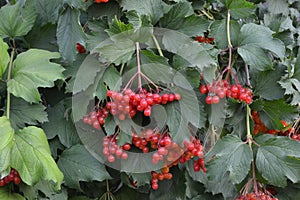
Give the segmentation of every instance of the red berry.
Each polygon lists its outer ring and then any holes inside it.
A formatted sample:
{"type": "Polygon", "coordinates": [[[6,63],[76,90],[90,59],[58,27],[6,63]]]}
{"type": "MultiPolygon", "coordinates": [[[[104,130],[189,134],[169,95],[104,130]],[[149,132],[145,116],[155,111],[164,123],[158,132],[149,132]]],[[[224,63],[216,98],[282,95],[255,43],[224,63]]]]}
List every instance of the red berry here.
{"type": "Polygon", "coordinates": [[[221,101],[220,100],[219,96],[213,96],[212,98],[212,102],[213,104],[217,104],[221,101]]]}
{"type": "Polygon", "coordinates": [[[14,184],[19,185],[21,181],[22,180],[18,177],[14,177],[14,181],[13,179],[14,183],[14,184]]]}
{"type": "Polygon", "coordinates": [[[158,188],[158,184],[157,183],[153,183],[152,185],[152,189],[155,190],[159,189],[158,188]]]}
{"type": "Polygon", "coordinates": [[[111,163],[115,161],[115,157],[113,155],[109,155],[108,158],[108,162],[112,162],[111,163]]]}
{"type": "Polygon", "coordinates": [[[200,93],[203,94],[207,94],[208,93],[208,89],[207,89],[206,85],[201,85],[199,91],[200,89],[200,93]]]}
{"type": "Polygon", "coordinates": [[[177,93],[175,95],[175,100],[179,101],[180,99],[181,101],[181,95],[177,93]]]}
{"type": "Polygon", "coordinates": [[[214,97],[210,96],[207,96],[205,100],[207,104],[212,104],[212,98],[214,97]]]}

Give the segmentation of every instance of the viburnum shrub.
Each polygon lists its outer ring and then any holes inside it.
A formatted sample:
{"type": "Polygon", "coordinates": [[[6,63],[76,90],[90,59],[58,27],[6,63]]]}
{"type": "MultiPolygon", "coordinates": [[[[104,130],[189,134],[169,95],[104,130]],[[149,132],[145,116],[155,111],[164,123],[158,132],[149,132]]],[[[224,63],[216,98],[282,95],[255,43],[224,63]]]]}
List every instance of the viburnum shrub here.
{"type": "Polygon", "coordinates": [[[295,0],[272,1],[268,0],[106,0],[31,0],[21,1],[0,0],[0,199],[143,199],[182,199],[191,200],[232,199],[241,200],[268,199],[272,200],[299,199],[300,165],[300,103],[299,3],[295,0]]]}

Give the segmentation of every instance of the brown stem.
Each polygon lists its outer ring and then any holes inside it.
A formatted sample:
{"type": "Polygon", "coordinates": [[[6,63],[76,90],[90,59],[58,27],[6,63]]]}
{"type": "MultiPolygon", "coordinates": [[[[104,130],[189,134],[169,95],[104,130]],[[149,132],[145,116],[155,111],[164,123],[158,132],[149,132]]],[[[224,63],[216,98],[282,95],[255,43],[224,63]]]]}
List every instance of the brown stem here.
{"type": "Polygon", "coordinates": [[[141,91],[142,87],[142,83],[141,74],[141,70],[140,55],[140,46],[138,42],[136,42],[136,51],[137,61],[138,73],[137,71],[138,77],[138,87],[141,91]]]}
{"type": "Polygon", "coordinates": [[[259,194],[258,191],[258,187],[256,178],[255,169],[255,165],[253,159],[252,161],[252,172],[253,182],[255,194],[258,195],[259,194]]]}

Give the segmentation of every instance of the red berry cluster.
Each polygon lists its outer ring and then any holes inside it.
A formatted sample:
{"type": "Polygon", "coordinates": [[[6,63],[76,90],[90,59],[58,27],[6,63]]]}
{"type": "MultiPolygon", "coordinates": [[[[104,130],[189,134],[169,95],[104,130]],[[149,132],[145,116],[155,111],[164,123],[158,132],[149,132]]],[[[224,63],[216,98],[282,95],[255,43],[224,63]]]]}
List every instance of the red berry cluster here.
{"type": "Polygon", "coordinates": [[[86,53],[86,49],[85,48],[82,44],[78,43],[76,43],[76,48],[78,52],[78,53],[82,54],[86,53]]]}
{"type": "Polygon", "coordinates": [[[249,104],[252,102],[253,95],[252,97],[252,91],[247,88],[242,87],[242,85],[238,84],[232,84],[234,85],[229,84],[227,80],[223,80],[221,81],[215,81],[211,84],[201,85],[199,90],[201,94],[209,94],[206,98],[206,103],[209,104],[218,104],[222,98],[226,97],[230,97],[249,104]]]}
{"type": "Polygon", "coordinates": [[[249,193],[245,195],[241,195],[237,198],[235,199],[238,200],[278,200],[277,198],[273,197],[270,195],[263,192],[259,192],[259,194],[255,194],[254,192],[250,193],[249,193]]]}
{"type": "Polygon", "coordinates": [[[200,43],[213,43],[214,42],[214,38],[210,38],[203,36],[196,36],[195,40],[196,38],[196,42],[197,41],[200,43]]]}
{"type": "MultiPolygon", "coordinates": [[[[176,143],[171,140],[170,136],[166,135],[161,138],[160,142],[155,143],[152,139],[151,146],[157,145],[157,152],[154,153],[152,157],[152,164],[156,164],[160,161],[164,162],[165,167],[162,169],[162,173],[152,172],[152,179],[151,183],[154,190],[158,189],[158,180],[169,179],[173,178],[169,172],[169,168],[178,164],[177,162],[184,163],[190,160],[194,157],[199,157],[199,159],[194,161],[194,171],[197,172],[202,169],[204,173],[206,172],[205,163],[204,163],[202,146],[199,139],[191,137],[189,142],[184,140],[183,144],[183,148],[176,143]]],[[[156,142],[156,137],[155,140],[156,142]]]]}
{"type": "Polygon", "coordinates": [[[95,3],[106,3],[110,0],[95,0],[95,3]]]}
{"type": "Polygon", "coordinates": [[[110,112],[105,108],[100,108],[94,111],[93,111],[86,116],[84,116],[83,121],[85,123],[91,125],[96,129],[101,129],[101,126],[104,125],[105,119],[108,116],[106,115],[110,112]]]}
{"type": "Polygon", "coordinates": [[[113,136],[103,137],[103,153],[107,158],[109,163],[110,162],[115,162],[115,156],[118,158],[124,159],[124,160],[128,158],[128,154],[127,153],[122,150],[124,150],[128,151],[130,149],[130,145],[128,144],[123,145],[120,149],[118,146],[117,141],[115,137],[113,136]]]}
{"type": "Polygon", "coordinates": [[[138,93],[133,92],[131,89],[126,89],[124,93],[120,93],[115,91],[110,90],[107,92],[107,96],[111,98],[114,101],[108,102],[107,101],[106,108],[109,109],[111,114],[114,115],[118,115],[120,120],[125,120],[126,116],[130,118],[134,117],[138,111],[144,112],[144,116],[150,116],[151,114],[151,109],[153,105],[160,104],[166,104],[175,100],[180,100],[181,96],[178,94],[163,94],[161,95],[157,93],[148,92],[147,90],[143,89],[138,93]]]}
{"type": "MultiPolygon", "coordinates": [[[[291,136],[291,138],[300,142],[300,134],[296,133],[294,127],[291,127],[287,130],[276,130],[268,129],[262,121],[261,122],[260,116],[258,111],[252,111],[251,114],[252,118],[254,122],[254,127],[253,134],[256,135],[259,133],[271,134],[274,135],[276,134],[282,136],[291,136]]],[[[281,122],[284,128],[290,126],[286,121],[282,120],[281,121],[281,122]]]]}
{"type": "Polygon", "coordinates": [[[179,162],[184,163],[190,160],[194,157],[199,157],[199,159],[194,161],[194,169],[197,173],[201,168],[205,173],[206,171],[205,165],[203,157],[204,155],[202,146],[200,140],[193,137],[190,138],[190,141],[183,141],[183,147],[179,146],[177,143],[173,142],[169,134],[167,133],[162,134],[157,131],[150,129],[144,129],[139,135],[133,131],[132,136],[132,144],[127,143],[120,147],[118,147],[117,142],[117,135],[110,136],[103,138],[103,153],[107,158],[109,162],[113,162],[118,158],[127,159],[128,155],[125,151],[130,150],[132,146],[133,146],[139,149],[144,153],[148,153],[150,151],[155,151],[152,156],[152,163],[157,165],[160,160],[164,163],[164,167],[162,168],[161,173],[157,172],[152,172],[152,180],[151,182],[153,190],[158,189],[158,181],[166,179],[172,179],[172,174],[168,171],[172,166],[176,166],[179,162]]]}
{"type": "Polygon", "coordinates": [[[1,179],[0,180],[0,187],[4,187],[3,186],[10,183],[11,182],[12,182],[17,185],[19,185],[21,181],[21,179],[18,172],[14,169],[11,169],[10,174],[1,179]]]}
{"type": "Polygon", "coordinates": [[[166,167],[162,168],[162,173],[155,172],[151,172],[152,179],[151,180],[151,186],[153,190],[157,190],[158,188],[158,181],[161,181],[165,179],[169,180],[172,179],[173,176],[172,173],[169,173],[169,167],[166,167]]]}

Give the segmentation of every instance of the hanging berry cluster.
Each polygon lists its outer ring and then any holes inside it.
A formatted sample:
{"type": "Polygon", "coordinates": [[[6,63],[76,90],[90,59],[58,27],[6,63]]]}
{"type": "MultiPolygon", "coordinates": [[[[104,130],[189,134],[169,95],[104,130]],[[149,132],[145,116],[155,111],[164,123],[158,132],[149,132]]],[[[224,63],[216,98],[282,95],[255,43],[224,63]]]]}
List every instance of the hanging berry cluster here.
{"type": "Polygon", "coordinates": [[[111,101],[108,101],[103,108],[96,108],[96,110],[91,112],[83,118],[83,122],[87,124],[93,125],[94,128],[99,129],[105,123],[105,119],[109,113],[113,115],[118,115],[119,120],[125,120],[125,117],[132,118],[136,115],[137,111],[143,112],[144,116],[150,116],[151,112],[152,106],[159,104],[166,104],[169,102],[180,100],[181,98],[180,94],[169,94],[167,93],[161,94],[149,92],[147,90],[143,89],[138,93],[133,92],[131,89],[126,89],[124,93],[120,92],[113,91],[111,90],[107,91],[107,97],[111,97],[111,101]]]}
{"type": "Polygon", "coordinates": [[[103,137],[103,153],[107,158],[108,162],[115,162],[115,156],[124,160],[128,158],[128,154],[127,153],[122,150],[124,150],[128,151],[130,149],[130,145],[128,144],[121,146],[123,147],[118,147],[118,146],[117,142],[116,137],[113,136],[103,137]]]}
{"type": "Polygon", "coordinates": [[[12,182],[16,185],[19,185],[21,183],[21,179],[18,172],[14,169],[11,169],[10,174],[1,179],[0,180],[0,187],[2,187],[12,182]]]}
{"type": "Polygon", "coordinates": [[[76,48],[78,53],[82,54],[86,53],[86,49],[85,48],[82,44],[78,43],[76,43],[76,48]]]}
{"type": "Polygon", "coordinates": [[[117,134],[112,135],[110,136],[104,137],[102,142],[103,146],[102,152],[106,157],[109,162],[114,162],[118,159],[122,159],[124,160],[128,158],[128,153],[126,152],[133,148],[139,149],[144,153],[154,152],[152,156],[152,163],[155,164],[162,162],[164,166],[160,172],[151,172],[152,177],[151,184],[153,190],[158,189],[158,181],[161,181],[165,179],[172,179],[172,174],[168,171],[172,166],[176,166],[179,163],[184,163],[194,158],[194,171],[197,172],[202,169],[205,174],[206,172],[204,157],[203,148],[199,139],[194,138],[196,137],[191,137],[189,141],[184,141],[182,147],[173,141],[168,133],[160,133],[154,129],[147,129],[142,131],[139,135],[135,132],[132,133],[132,144],[127,143],[119,147],[117,143],[117,134]]]}
{"type": "MultiPolygon", "coordinates": [[[[172,174],[168,172],[170,167],[178,165],[178,162],[182,163],[182,164],[190,160],[194,157],[198,157],[198,159],[194,159],[194,172],[198,172],[201,168],[205,174],[206,172],[203,150],[200,140],[193,137],[190,138],[190,141],[183,141],[183,147],[179,146],[177,143],[173,142],[170,137],[167,135],[162,137],[160,141],[156,143],[154,142],[154,145],[157,145],[157,151],[153,154],[152,159],[152,164],[156,164],[160,161],[165,163],[163,169],[162,167],[161,173],[155,172],[151,172],[152,178],[151,183],[153,191],[158,189],[158,181],[161,181],[165,179],[172,179],[172,174]]],[[[153,145],[152,142],[151,146],[153,145]]]]}
{"type": "Polygon", "coordinates": [[[296,133],[294,127],[292,127],[286,121],[282,120],[281,121],[282,124],[284,128],[283,130],[276,130],[268,129],[263,122],[262,122],[258,111],[252,111],[251,114],[252,118],[254,122],[254,127],[253,134],[256,135],[259,133],[262,133],[275,135],[286,136],[290,137],[294,140],[296,140],[300,142],[300,134],[296,133]],[[286,130],[287,127],[291,127],[290,128],[289,128],[286,130]]]}
{"type": "Polygon", "coordinates": [[[109,110],[104,107],[105,108],[98,108],[94,111],[90,112],[88,115],[84,116],[83,121],[85,123],[91,125],[96,129],[101,129],[101,126],[104,125],[105,119],[107,116],[109,112],[109,110]]]}
{"type": "Polygon", "coordinates": [[[212,84],[205,84],[201,85],[199,89],[201,94],[208,94],[206,98],[206,103],[209,104],[217,104],[221,101],[219,100],[225,97],[229,98],[233,98],[239,101],[244,102],[249,105],[252,101],[252,92],[250,89],[242,87],[243,86],[239,84],[235,84],[231,85],[227,80],[223,80],[221,81],[215,81],[214,80],[212,84]]]}
{"type": "Polygon", "coordinates": [[[237,198],[235,199],[238,200],[278,200],[277,198],[273,197],[272,196],[272,195],[265,193],[261,191],[257,194],[254,193],[254,192],[243,195],[241,195],[237,198]]]}
{"type": "Polygon", "coordinates": [[[108,110],[109,108],[112,115],[118,115],[120,120],[125,120],[126,116],[130,118],[134,117],[137,111],[143,112],[145,116],[151,116],[151,109],[153,105],[162,104],[166,104],[175,100],[180,100],[181,98],[180,94],[168,94],[166,93],[161,95],[156,93],[149,92],[145,89],[140,90],[139,93],[135,93],[130,89],[126,89],[124,93],[121,93],[110,90],[107,92],[107,96],[113,100],[105,105],[108,110]]]}

